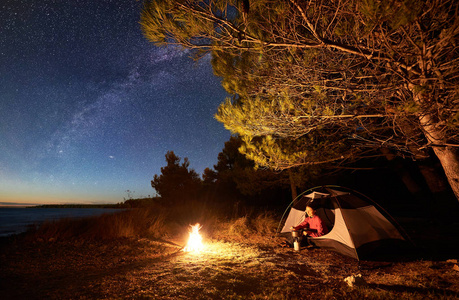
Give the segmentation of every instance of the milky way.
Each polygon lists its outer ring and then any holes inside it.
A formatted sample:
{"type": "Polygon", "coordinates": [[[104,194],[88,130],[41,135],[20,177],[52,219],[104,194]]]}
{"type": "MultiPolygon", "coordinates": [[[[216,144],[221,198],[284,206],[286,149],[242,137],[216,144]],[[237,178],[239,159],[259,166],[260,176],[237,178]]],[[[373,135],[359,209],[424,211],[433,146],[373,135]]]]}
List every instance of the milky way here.
{"type": "Polygon", "coordinates": [[[29,202],[34,201],[57,202],[121,202],[126,195],[126,190],[135,191],[134,197],[154,195],[149,182],[165,163],[164,154],[170,149],[181,157],[188,157],[192,166],[198,173],[213,165],[230,134],[213,118],[218,106],[227,96],[220,84],[220,80],[212,74],[209,56],[194,63],[188,51],[175,47],[157,48],[142,36],[139,21],[142,2],[133,0],[95,1],[58,0],[24,1],[11,0],[0,3],[0,202],[29,202]]]}

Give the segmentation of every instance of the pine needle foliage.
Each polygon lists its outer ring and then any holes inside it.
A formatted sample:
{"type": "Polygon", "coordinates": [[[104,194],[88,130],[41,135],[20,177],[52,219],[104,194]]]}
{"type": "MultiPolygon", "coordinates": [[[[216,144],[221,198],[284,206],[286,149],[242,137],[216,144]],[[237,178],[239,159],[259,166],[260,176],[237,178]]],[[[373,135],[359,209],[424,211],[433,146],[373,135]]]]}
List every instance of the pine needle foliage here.
{"type": "Polygon", "coordinates": [[[141,24],[147,38],[157,43],[178,44],[184,47],[212,54],[214,73],[223,78],[222,84],[232,96],[220,108],[217,117],[228,129],[245,137],[245,153],[263,167],[284,168],[327,161],[342,163],[377,153],[383,147],[394,154],[415,159],[428,158],[430,149],[436,154],[455,193],[459,196],[459,133],[458,129],[459,93],[459,2],[452,0],[391,0],[387,1],[365,0],[332,1],[328,0],[298,1],[250,0],[250,9],[243,5],[245,1],[215,0],[160,0],[146,2],[141,24]],[[322,156],[319,160],[315,154],[318,150],[322,156]]]}

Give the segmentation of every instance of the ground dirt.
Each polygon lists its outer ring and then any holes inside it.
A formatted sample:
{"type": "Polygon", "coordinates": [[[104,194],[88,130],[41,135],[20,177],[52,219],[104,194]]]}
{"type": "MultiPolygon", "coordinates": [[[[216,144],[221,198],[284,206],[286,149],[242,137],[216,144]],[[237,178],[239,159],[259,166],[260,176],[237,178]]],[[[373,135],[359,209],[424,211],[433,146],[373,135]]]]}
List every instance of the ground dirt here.
{"type": "Polygon", "coordinates": [[[277,240],[262,244],[205,239],[205,248],[199,255],[182,251],[183,239],[153,240],[145,238],[136,238],[95,241],[50,241],[22,239],[18,237],[3,240],[0,250],[0,293],[2,299],[124,299],[128,298],[165,299],[302,299],[306,298],[319,299],[459,299],[459,271],[457,257],[453,257],[456,245],[444,250],[444,255],[435,255],[438,249],[434,248],[422,255],[398,261],[358,261],[321,248],[303,248],[299,251],[278,247],[277,240]],[[360,274],[364,280],[351,288],[344,280],[348,277],[360,274]]]}

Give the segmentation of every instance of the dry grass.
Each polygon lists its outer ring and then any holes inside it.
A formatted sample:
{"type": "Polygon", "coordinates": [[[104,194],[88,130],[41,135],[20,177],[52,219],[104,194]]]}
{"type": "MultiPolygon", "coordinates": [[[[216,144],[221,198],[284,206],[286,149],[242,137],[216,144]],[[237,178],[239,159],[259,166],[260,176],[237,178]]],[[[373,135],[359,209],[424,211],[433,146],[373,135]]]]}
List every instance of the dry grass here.
{"type": "Polygon", "coordinates": [[[304,248],[299,252],[286,248],[276,247],[278,241],[273,236],[278,224],[278,219],[268,211],[227,219],[214,208],[203,204],[189,203],[176,209],[167,209],[160,207],[131,210],[118,214],[74,221],[66,220],[46,224],[25,238],[7,243],[0,250],[0,287],[3,299],[22,299],[35,298],[58,299],[123,299],[127,298],[166,299],[301,299],[306,298],[333,299],[454,299],[459,297],[458,271],[453,270],[454,262],[415,260],[400,262],[363,262],[359,265],[355,260],[319,248],[304,248]],[[188,224],[201,223],[206,248],[199,254],[182,252],[181,247],[186,243],[188,224]],[[344,277],[361,273],[367,284],[351,288],[345,284],[344,277]]]}
{"type": "Polygon", "coordinates": [[[116,213],[78,219],[63,219],[47,222],[28,234],[29,239],[37,239],[45,241],[55,241],[60,240],[64,241],[77,239],[92,240],[103,240],[121,238],[134,238],[145,237],[153,239],[167,239],[175,237],[187,231],[190,224],[200,223],[204,229],[204,234],[209,238],[214,238],[236,242],[243,242],[250,238],[250,243],[266,244],[267,239],[271,243],[279,220],[271,212],[261,212],[232,219],[228,219],[218,207],[197,202],[186,202],[181,205],[170,207],[158,205],[132,209],[116,213]]]}
{"type": "Polygon", "coordinates": [[[276,230],[278,224],[278,220],[272,213],[266,212],[260,212],[259,214],[251,216],[245,216],[221,222],[217,225],[221,228],[211,236],[216,239],[225,241],[254,244],[263,245],[274,245],[280,241],[275,238],[276,230]]]}
{"type": "Polygon", "coordinates": [[[121,238],[131,238],[146,237],[154,239],[168,238],[174,236],[187,229],[188,225],[199,222],[209,228],[217,228],[214,225],[219,219],[213,208],[197,202],[189,202],[179,206],[169,207],[161,205],[151,205],[146,207],[130,209],[116,213],[106,214],[100,216],[77,219],[62,219],[43,223],[38,228],[31,230],[28,234],[29,239],[38,239],[46,241],[53,241],[60,240],[64,241],[77,239],[92,240],[103,240],[121,238]]]}
{"type": "Polygon", "coordinates": [[[33,239],[41,239],[46,241],[53,240],[64,240],[81,239],[92,240],[122,238],[141,236],[148,236],[157,238],[167,234],[169,229],[166,222],[167,214],[162,213],[152,208],[147,209],[134,209],[117,213],[103,215],[95,217],[89,217],[78,219],[62,219],[54,221],[46,222],[28,235],[33,239]]]}

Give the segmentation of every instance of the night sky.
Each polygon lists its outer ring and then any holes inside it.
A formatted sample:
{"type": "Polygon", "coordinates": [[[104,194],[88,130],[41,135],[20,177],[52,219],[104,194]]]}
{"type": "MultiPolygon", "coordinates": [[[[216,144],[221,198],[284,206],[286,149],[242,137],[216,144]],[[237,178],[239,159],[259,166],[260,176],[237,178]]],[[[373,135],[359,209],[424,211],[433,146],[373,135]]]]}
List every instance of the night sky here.
{"type": "Polygon", "coordinates": [[[191,167],[201,174],[204,169],[217,163],[217,157],[231,134],[213,118],[218,106],[227,97],[219,79],[213,75],[208,56],[195,63],[190,57],[190,53],[177,47],[158,48],[143,37],[139,22],[142,2],[134,0],[3,0],[0,5],[0,202],[41,203],[117,203],[128,197],[126,190],[133,191],[134,198],[155,194],[149,183],[165,164],[165,153],[172,149],[180,158],[189,157],[191,167]]]}

